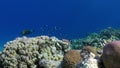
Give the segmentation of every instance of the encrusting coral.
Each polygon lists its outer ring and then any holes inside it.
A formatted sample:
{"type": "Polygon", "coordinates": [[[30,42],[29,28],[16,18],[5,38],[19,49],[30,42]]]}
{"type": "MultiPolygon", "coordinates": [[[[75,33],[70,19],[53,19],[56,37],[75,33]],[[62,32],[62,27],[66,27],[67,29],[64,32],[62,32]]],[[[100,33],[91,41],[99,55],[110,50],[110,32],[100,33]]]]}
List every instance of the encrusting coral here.
{"type": "Polygon", "coordinates": [[[3,68],[42,68],[40,67],[49,68],[53,68],[53,67],[57,68],[57,66],[59,66],[63,58],[65,51],[66,53],[68,49],[69,51],[69,43],[65,42],[62,42],[64,41],[58,39],[55,37],[42,36],[38,36],[38,37],[29,38],[27,37],[17,38],[14,40],[7,43],[4,48],[1,54],[0,59],[0,60],[2,63],[3,68]],[[50,61],[55,62],[59,63],[58,64],[58,65],[50,63],[52,62],[50,61]],[[47,62],[43,62],[43,60],[45,61],[47,62]]]}

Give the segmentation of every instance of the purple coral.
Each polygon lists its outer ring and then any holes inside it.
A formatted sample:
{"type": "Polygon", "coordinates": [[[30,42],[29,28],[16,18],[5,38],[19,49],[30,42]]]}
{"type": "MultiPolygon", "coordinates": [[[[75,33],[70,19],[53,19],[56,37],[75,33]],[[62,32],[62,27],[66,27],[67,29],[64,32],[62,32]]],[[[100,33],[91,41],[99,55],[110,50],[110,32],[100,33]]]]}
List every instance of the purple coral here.
{"type": "Polygon", "coordinates": [[[120,62],[120,41],[112,41],[112,42],[106,45],[105,46],[103,49],[102,59],[105,66],[105,68],[120,68],[120,64],[119,66],[120,62]]]}

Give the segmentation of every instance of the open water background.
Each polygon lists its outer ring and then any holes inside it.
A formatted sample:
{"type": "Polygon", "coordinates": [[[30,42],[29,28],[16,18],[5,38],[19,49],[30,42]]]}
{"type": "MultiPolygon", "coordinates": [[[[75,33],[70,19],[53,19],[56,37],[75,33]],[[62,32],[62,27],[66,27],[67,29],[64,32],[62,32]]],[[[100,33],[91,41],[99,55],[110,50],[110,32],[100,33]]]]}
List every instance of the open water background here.
{"type": "Polygon", "coordinates": [[[25,30],[26,29],[31,29],[35,31],[30,35],[28,36],[37,36],[42,35],[55,36],[61,39],[61,38],[72,39],[81,38],[87,36],[85,35],[94,32],[96,32],[102,29],[109,27],[120,28],[120,0],[0,0],[0,45],[2,50],[3,44],[4,44],[8,41],[15,39],[17,37],[21,37],[21,31],[25,30]]]}

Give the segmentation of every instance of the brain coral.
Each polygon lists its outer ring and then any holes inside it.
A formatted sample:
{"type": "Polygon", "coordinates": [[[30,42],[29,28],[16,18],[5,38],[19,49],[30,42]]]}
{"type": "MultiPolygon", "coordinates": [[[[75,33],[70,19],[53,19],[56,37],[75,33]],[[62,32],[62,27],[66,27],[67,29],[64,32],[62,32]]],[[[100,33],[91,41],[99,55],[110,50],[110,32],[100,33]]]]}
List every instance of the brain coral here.
{"type": "Polygon", "coordinates": [[[102,60],[104,64],[105,68],[120,68],[120,41],[114,41],[108,44],[104,47],[102,56],[102,60]]]}
{"type": "Polygon", "coordinates": [[[68,51],[65,55],[63,59],[63,63],[62,68],[75,68],[77,63],[80,61],[81,61],[81,59],[80,52],[77,50],[71,50],[69,51],[68,51]]]}
{"type": "Polygon", "coordinates": [[[61,62],[63,58],[64,53],[69,49],[69,46],[67,42],[64,42],[60,40],[55,37],[41,36],[37,36],[39,37],[26,38],[28,37],[17,38],[14,40],[7,43],[4,48],[1,54],[0,59],[0,60],[2,63],[3,68],[39,68],[43,66],[46,68],[52,68],[52,65],[51,65],[51,67],[50,66],[52,63],[50,63],[39,63],[43,61],[40,60],[50,61],[48,62],[52,61],[57,62],[55,61],[59,62],[57,61],[61,62]],[[43,65],[42,64],[43,64],[45,64],[43,65]],[[44,65],[45,65],[47,65],[45,66],[44,65]]]}

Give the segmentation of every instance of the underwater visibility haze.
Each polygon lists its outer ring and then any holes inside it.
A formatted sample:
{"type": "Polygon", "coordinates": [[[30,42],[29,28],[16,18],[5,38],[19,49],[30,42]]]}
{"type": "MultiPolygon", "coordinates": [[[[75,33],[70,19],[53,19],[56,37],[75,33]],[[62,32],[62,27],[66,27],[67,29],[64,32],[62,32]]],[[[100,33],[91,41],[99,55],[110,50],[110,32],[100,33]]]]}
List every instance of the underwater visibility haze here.
{"type": "Polygon", "coordinates": [[[32,36],[30,37],[38,36],[42,35],[55,36],[61,39],[63,38],[70,39],[74,39],[84,37],[88,34],[92,32],[96,32],[107,27],[112,27],[119,28],[120,26],[120,1],[118,0],[1,0],[0,3],[0,45],[2,49],[3,45],[4,44],[8,41],[15,39],[16,37],[20,37],[24,35],[20,34],[25,30],[35,30],[27,34],[27,36],[32,36]]]}
{"type": "Polygon", "coordinates": [[[0,68],[120,68],[120,0],[0,0],[0,68]]]}

